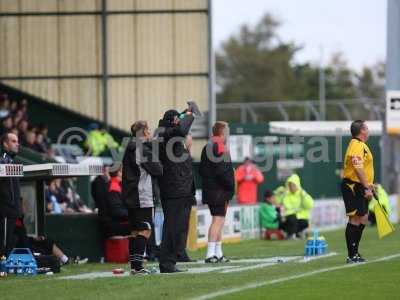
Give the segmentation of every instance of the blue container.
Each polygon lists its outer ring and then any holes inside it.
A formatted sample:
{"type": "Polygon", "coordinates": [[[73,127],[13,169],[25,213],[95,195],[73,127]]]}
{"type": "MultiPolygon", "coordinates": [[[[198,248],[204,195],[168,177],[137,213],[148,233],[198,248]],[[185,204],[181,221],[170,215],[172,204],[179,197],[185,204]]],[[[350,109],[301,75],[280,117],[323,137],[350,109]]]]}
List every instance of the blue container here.
{"type": "Polygon", "coordinates": [[[328,248],[327,249],[327,244],[325,239],[323,236],[319,236],[319,232],[316,229],[313,233],[313,237],[308,239],[305,246],[305,256],[313,256],[322,255],[326,253],[328,248]]]}
{"type": "Polygon", "coordinates": [[[10,254],[5,263],[5,268],[7,273],[11,274],[22,275],[37,275],[37,263],[34,257],[31,252],[29,248],[15,248],[10,254]]]}

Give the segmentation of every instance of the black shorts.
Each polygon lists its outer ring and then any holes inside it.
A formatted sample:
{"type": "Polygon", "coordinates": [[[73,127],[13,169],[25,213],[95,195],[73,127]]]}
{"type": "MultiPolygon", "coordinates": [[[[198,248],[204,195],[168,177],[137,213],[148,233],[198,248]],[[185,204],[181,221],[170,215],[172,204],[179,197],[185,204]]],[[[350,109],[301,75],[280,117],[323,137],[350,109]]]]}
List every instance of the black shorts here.
{"type": "Polygon", "coordinates": [[[228,204],[228,202],[223,203],[225,204],[218,205],[214,205],[208,204],[210,211],[211,215],[214,216],[218,216],[225,217],[227,212],[228,204]]]}
{"type": "Polygon", "coordinates": [[[368,201],[365,197],[365,189],[363,185],[357,182],[354,182],[347,179],[344,179],[341,184],[341,189],[344,202],[347,216],[362,216],[368,214],[368,201]]]}
{"type": "Polygon", "coordinates": [[[131,207],[128,211],[130,227],[132,231],[152,230],[153,219],[154,213],[154,208],[137,208],[131,209],[131,207]]]}

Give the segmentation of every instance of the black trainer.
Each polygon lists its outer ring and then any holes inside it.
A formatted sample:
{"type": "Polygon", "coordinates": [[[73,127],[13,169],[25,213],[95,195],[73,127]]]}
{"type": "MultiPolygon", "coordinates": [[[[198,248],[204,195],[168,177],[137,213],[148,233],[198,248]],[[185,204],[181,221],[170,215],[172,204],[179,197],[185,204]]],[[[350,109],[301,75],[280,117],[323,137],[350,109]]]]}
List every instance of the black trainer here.
{"type": "Polygon", "coordinates": [[[215,256],[213,256],[205,259],[205,263],[218,263],[219,261],[219,259],[215,256]]]}
{"type": "Polygon", "coordinates": [[[349,257],[347,257],[346,262],[348,264],[357,263],[359,262],[357,256],[355,256],[351,258],[349,257]]]}
{"type": "Polygon", "coordinates": [[[229,263],[230,261],[227,257],[223,256],[219,258],[218,257],[218,262],[223,263],[229,263]]]}
{"type": "Polygon", "coordinates": [[[358,253],[359,254],[356,254],[355,258],[356,258],[358,263],[363,263],[368,261],[365,259],[358,253]]]}

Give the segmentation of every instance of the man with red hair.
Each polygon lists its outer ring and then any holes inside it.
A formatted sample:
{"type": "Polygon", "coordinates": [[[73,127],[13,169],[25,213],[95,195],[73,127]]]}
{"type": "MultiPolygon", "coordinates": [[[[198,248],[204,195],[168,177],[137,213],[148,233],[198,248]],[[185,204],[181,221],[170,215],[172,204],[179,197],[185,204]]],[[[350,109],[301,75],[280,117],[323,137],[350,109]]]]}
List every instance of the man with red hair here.
{"type": "Polygon", "coordinates": [[[229,152],[226,143],[229,130],[228,123],[219,121],[213,126],[213,135],[210,141],[202,150],[200,168],[200,174],[202,178],[202,200],[204,204],[208,204],[212,218],[212,222],[209,229],[208,238],[208,247],[207,256],[205,260],[206,263],[228,262],[229,260],[223,255],[222,248],[222,232],[227,211],[228,204],[234,193],[234,172],[231,161],[229,152]]]}

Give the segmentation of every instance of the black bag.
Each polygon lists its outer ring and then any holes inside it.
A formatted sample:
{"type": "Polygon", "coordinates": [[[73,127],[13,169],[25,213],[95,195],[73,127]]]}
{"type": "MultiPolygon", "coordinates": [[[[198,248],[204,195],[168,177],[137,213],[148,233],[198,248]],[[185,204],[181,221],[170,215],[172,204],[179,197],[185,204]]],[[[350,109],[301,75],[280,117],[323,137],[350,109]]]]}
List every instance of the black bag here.
{"type": "Polygon", "coordinates": [[[36,262],[37,260],[38,269],[44,268],[48,268],[49,270],[50,271],[54,273],[59,273],[60,271],[60,262],[58,258],[56,256],[52,255],[38,255],[40,256],[35,256],[36,262]]]}

